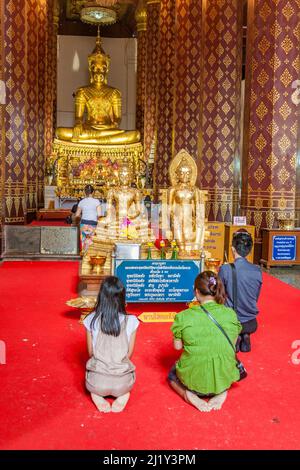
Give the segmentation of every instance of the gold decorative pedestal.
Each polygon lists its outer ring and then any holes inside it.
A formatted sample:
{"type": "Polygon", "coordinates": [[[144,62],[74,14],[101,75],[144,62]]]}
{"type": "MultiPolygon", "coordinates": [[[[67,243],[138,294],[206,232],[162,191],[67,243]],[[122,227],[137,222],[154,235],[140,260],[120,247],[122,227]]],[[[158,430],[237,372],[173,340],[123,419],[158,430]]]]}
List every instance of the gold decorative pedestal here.
{"type": "Polygon", "coordinates": [[[92,184],[95,188],[95,197],[99,196],[101,191],[103,193],[102,187],[114,186],[116,179],[116,172],[121,162],[126,160],[131,163],[136,179],[136,184],[139,184],[140,175],[144,169],[143,158],[143,148],[141,143],[128,144],[124,145],[107,145],[76,143],[55,139],[53,145],[53,151],[50,164],[57,166],[56,167],[57,188],[61,197],[84,197],[84,187],[88,184],[92,184]]]}

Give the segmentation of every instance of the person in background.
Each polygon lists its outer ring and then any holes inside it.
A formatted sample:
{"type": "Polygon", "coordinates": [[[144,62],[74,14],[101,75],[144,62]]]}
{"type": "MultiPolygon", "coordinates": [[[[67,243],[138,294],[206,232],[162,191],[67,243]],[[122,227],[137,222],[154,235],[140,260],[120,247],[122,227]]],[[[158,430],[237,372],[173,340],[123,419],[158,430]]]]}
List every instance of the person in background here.
{"type": "Polygon", "coordinates": [[[86,366],[86,387],[99,411],[104,412],[122,412],[129,399],[131,390],[135,381],[135,367],[130,359],[134,349],[136,334],[139,322],[135,315],[127,315],[125,304],[125,288],[117,277],[109,276],[102,282],[94,312],[89,315],[84,319],[83,323],[87,330],[87,347],[90,358],[86,366]],[[115,399],[111,405],[105,398],[112,395],[115,399]]]}
{"type": "Polygon", "coordinates": [[[101,206],[99,200],[93,197],[94,189],[90,184],[86,185],[84,190],[86,197],[81,200],[78,204],[77,210],[74,218],[81,218],[80,223],[81,249],[83,256],[87,251],[90,245],[97,226],[98,217],[102,216],[101,215],[101,206]]]}
{"type": "Polygon", "coordinates": [[[227,297],[226,304],[228,307],[235,308],[238,318],[242,325],[242,330],[236,345],[236,351],[249,352],[251,349],[250,335],[254,333],[257,329],[257,316],[258,312],[257,303],[261,289],[262,283],[262,273],[260,267],[249,262],[246,258],[251,251],[253,244],[252,236],[246,231],[238,231],[233,235],[232,244],[232,251],[234,259],[233,265],[227,264],[222,265],[219,271],[219,275],[224,285],[227,297]],[[236,273],[236,306],[234,306],[234,274],[233,269],[236,273]]]}
{"type": "Polygon", "coordinates": [[[77,199],[77,201],[72,207],[70,211],[70,216],[69,214],[66,218],[66,223],[76,225],[76,214],[79,202],[80,202],[80,199],[77,199]]]}
{"type": "Polygon", "coordinates": [[[195,295],[199,303],[191,305],[189,309],[176,314],[173,324],[171,328],[174,338],[174,348],[180,351],[183,347],[183,352],[178,360],[169,373],[168,378],[170,385],[181,397],[201,411],[207,412],[213,410],[220,410],[227,396],[227,391],[233,383],[240,379],[234,349],[234,345],[241,330],[241,326],[234,310],[223,305],[225,301],[225,291],[221,280],[211,271],[204,271],[195,278],[194,289],[195,295]],[[210,315],[216,320],[228,336],[233,344],[232,347],[226,337],[209,316],[210,315]]]}

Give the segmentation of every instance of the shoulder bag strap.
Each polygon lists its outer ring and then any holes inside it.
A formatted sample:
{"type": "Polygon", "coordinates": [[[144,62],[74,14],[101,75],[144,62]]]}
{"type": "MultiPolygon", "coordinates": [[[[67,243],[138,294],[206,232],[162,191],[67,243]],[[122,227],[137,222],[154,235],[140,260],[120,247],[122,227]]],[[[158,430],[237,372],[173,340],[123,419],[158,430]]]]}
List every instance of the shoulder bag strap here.
{"type": "Polygon", "coordinates": [[[236,267],[234,263],[230,263],[231,268],[232,272],[232,286],[233,304],[233,308],[237,313],[237,278],[236,267]]]}
{"type": "Polygon", "coordinates": [[[204,306],[200,305],[201,309],[205,312],[210,319],[216,325],[226,338],[234,351],[236,354],[236,349],[232,343],[229,337],[222,327],[221,326],[217,321],[208,311],[204,306]]]}

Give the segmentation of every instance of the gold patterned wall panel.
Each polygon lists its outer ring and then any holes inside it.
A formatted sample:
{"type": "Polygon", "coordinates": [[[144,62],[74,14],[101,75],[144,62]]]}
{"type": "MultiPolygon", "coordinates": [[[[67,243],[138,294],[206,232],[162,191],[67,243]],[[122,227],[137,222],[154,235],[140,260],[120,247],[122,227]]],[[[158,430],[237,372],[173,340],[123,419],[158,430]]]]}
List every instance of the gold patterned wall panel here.
{"type": "Polygon", "coordinates": [[[47,15],[46,38],[46,51],[45,92],[45,148],[44,152],[46,156],[50,155],[52,151],[52,146],[54,134],[54,128],[55,126],[54,117],[56,109],[57,62],[57,34],[59,17],[58,0],[48,0],[47,5],[47,15]]]}
{"type": "Polygon", "coordinates": [[[238,178],[240,138],[241,108],[242,41],[242,2],[238,0],[208,0],[204,3],[203,20],[204,36],[203,91],[202,153],[200,167],[200,187],[208,191],[207,215],[210,220],[231,221],[237,203],[239,178],[238,178]]]}
{"type": "Polygon", "coordinates": [[[144,130],[144,152],[146,161],[152,163],[154,160],[156,140],[156,111],[157,89],[158,62],[159,40],[159,24],[160,2],[148,1],[147,4],[147,33],[146,56],[146,73],[145,96],[144,130]]]}
{"type": "Polygon", "coordinates": [[[46,102],[45,95],[47,79],[45,75],[49,74],[52,80],[52,70],[47,67],[47,5],[43,2],[39,2],[38,9],[38,15],[39,19],[38,26],[38,55],[39,59],[38,64],[38,119],[37,123],[38,137],[38,204],[39,208],[44,206],[44,197],[43,193],[44,185],[44,166],[45,144],[45,131],[46,109],[46,102]]]}
{"type": "Polygon", "coordinates": [[[9,0],[4,3],[4,70],[7,97],[4,115],[6,136],[5,136],[4,191],[4,223],[24,223],[26,216],[26,178],[27,140],[26,117],[26,67],[27,69],[25,32],[26,24],[26,0],[9,0]]]}
{"type": "MultiPolygon", "coordinates": [[[[3,87],[0,92],[1,93],[0,112],[0,253],[1,251],[2,237],[3,231],[4,209],[3,205],[4,203],[4,172],[5,170],[4,165],[5,161],[4,157],[5,153],[5,138],[4,115],[5,108],[4,101],[5,95],[3,87]]],[[[4,53],[3,49],[4,43],[4,4],[2,1],[0,4],[0,80],[4,82],[4,53]]]]}
{"type": "Polygon", "coordinates": [[[176,37],[175,44],[176,56],[174,98],[174,119],[173,142],[173,155],[177,154],[180,149],[184,148],[197,160],[199,156],[199,139],[201,127],[202,79],[203,31],[202,30],[202,2],[198,0],[176,0],[176,37]]]}
{"type": "Polygon", "coordinates": [[[54,80],[56,61],[56,54],[53,49],[53,16],[51,8],[51,28],[49,33],[47,27],[48,12],[47,8],[52,5],[52,1],[24,0],[10,0],[0,3],[4,13],[1,15],[3,38],[3,78],[6,84],[6,105],[0,108],[3,114],[2,143],[2,193],[3,223],[27,223],[27,214],[36,212],[39,202],[42,206],[44,178],[44,152],[45,142],[52,142],[53,116],[53,99],[56,81],[54,80]],[[51,38],[51,61],[46,54],[48,34],[51,38]]]}
{"type": "Polygon", "coordinates": [[[136,129],[140,131],[141,135],[141,141],[144,142],[144,124],[145,102],[146,74],[146,52],[147,38],[147,34],[146,30],[138,31],[137,38],[137,81],[136,104],[136,129]]]}
{"type": "Polygon", "coordinates": [[[27,65],[27,71],[26,75],[27,83],[26,106],[27,143],[28,146],[26,170],[27,192],[26,204],[27,208],[27,213],[35,212],[37,208],[37,165],[38,147],[37,143],[38,133],[37,125],[38,113],[38,36],[37,32],[38,16],[36,6],[36,0],[27,0],[26,15],[26,20],[27,24],[26,31],[26,39],[27,51],[26,55],[27,65]]]}
{"type": "Polygon", "coordinates": [[[154,183],[155,187],[163,188],[169,185],[168,171],[172,155],[173,114],[174,96],[175,62],[175,8],[176,0],[162,0],[160,11],[160,43],[158,61],[158,79],[157,98],[156,135],[157,139],[155,160],[154,165],[154,183]]]}
{"type": "Polygon", "coordinates": [[[296,195],[297,150],[299,143],[300,126],[299,113],[299,104],[293,98],[294,86],[300,76],[300,0],[256,0],[249,4],[249,13],[247,63],[247,104],[245,118],[245,141],[243,170],[242,206],[244,213],[248,215],[248,222],[256,225],[258,242],[260,238],[260,228],[276,228],[278,215],[295,215],[296,195]]]}

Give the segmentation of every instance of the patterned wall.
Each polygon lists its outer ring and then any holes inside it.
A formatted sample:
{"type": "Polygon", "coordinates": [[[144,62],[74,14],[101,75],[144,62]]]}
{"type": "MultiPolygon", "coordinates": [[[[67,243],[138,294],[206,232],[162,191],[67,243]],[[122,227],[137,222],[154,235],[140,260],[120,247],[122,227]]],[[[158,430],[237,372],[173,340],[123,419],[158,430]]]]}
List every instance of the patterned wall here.
{"type": "Polygon", "coordinates": [[[39,21],[38,26],[38,54],[39,58],[38,67],[38,81],[37,85],[38,89],[38,114],[37,118],[38,140],[38,156],[37,154],[38,164],[38,208],[43,207],[44,168],[45,135],[46,105],[46,75],[49,74],[52,80],[52,71],[47,63],[47,33],[46,29],[47,21],[47,11],[42,2],[41,4],[40,2],[38,10],[39,21]]]}
{"type": "Polygon", "coordinates": [[[28,214],[36,211],[38,207],[38,199],[43,200],[45,141],[48,145],[52,141],[54,92],[56,85],[56,75],[55,68],[56,60],[52,12],[53,0],[48,1],[28,0],[10,0],[0,3],[3,9],[1,29],[3,33],[3,78],[6,84],[6,106],[1,106],[4,119],[2,131],[2,190],[1,205],[3,210],[2,223],[26,223],[28,214]],[[48,43],[50,48],[47,56],[48,43]]]}
{"type": "Polygon", "coordinates": [[[5,138],[4,187],[4,223],[24,223],[27,209],[26,184],[27,134],[26,123],[26,71],[27,67],[25,34],[26,26],[26,13],[25,8],[26,4],[26,0],[7,0],[4,5],[4,74],[6,85],[5,130],[6,134],[5,138]]]}
{"type": "Polygon", "coordinates": [[[236,201],[238,194],[238,178],[240,138],[241,100],[242,46],[242,2],[238,0],[207,0],[203,14],[203,24],[205,41],[204,49],[203,106],[202,151],[200,170],[200,185],[202,189],[208,190],[209,198],[207,209],[208,220],[231,221],[236,212],[236,201]]]}
{"type": "Polygon", "coordinates": [[[202,37],[202,2],[198,0],[176,0],[176,43],[175,47],[176,53],[175,85],[174,96],[174,119],[173,144],[174,152],[173,156],[184,147],[196,160],[199,156],[199,139],[201,127],[202,75],[203,38],[202,37]]]}
{"type": "Polygon", "coordinates": [[[38,90],[37,86],[38,76],[38,37],[36,25],[38,24],[38,13],[36,7],[36,0],[27,0],[26,17],[27,26],[26,31],[26,43],[27,51],[26,55],[27,63],[27,80],[26,113],[27,134],[28,150],[27,154],[26,171],[27,186],[26,193],[27,196],[26,201],[27,213],[36,211],[37,205],[37,162],[38,148],[37,144],[38,130],[36,124],[38,112],[38,90]]]}
{"type": "MultiPolygon", "coordinates": [[[[4,210],[3,206],[4,178],[4,164],[5,144],[5,140],[4,117],[5,105],[0,103],[0,251],[1,253],[2,230],[3,226],[4,210]]],[[[3,81],[4,79],[4,71],[3,62],[4,58],[3,43],[4,9],[4,2],[1,2],[0,5],[0,80],[3,81]]],[[[2,89],[2,94],[4,91],[2,89]]],[[[4,99],[4,96],[1,97],[4,99]]]]}
{"type": "Polygon", "coordinates": [[[172,147],[173,113],[174,93],[175,59],[175,6],[176,0],[162,0],[160,11],[160,39],[158,63],[157,115],[156,120],[157,140],[154,170],[154,185],[160,187],[167,187],[169,183],[168,172],[169,165],[172,158],[172,147]]]}
{"type": "Polygon", "coordinates": [[[300,27],[299,14],[300,4],[299,0],[256,0],[249,4],[248,68],[246,77],[248,102],[245,118],[245,143],[243,167],[243,184],[242,205],[249,222],[256,225],[257,233],[257,241],[260,241],[260,229],[276,227],[278,214],[290,214],[294,216],[296,197],[296,184],[297,146],[299,142],[300,121],[299,116],[299,105],[293,98],[293,85],[300,76],[300,27]]]}
{"type": "Polygon", "coordinates": [[[151,0],[147,2],[147,34],[146,57],[146,74],[145,97],[144,131],[144,152],[146,160],[152,163],[154,158],[156,141],[156,103],[158,62],[159,40],[159,22],[160,2],[156,0],[151,0]]]}
{"type": "Polygon", "coordinates": [[[136,128],[140,131],[141,137],[141,141],[144,142],[144,123],[145,101],[146,73],[146,62],[147,40],[147,6],[145,0],[138,5],[138,9],[136,14],[137,32],[137,75],[136,98],[136,128]]]}

